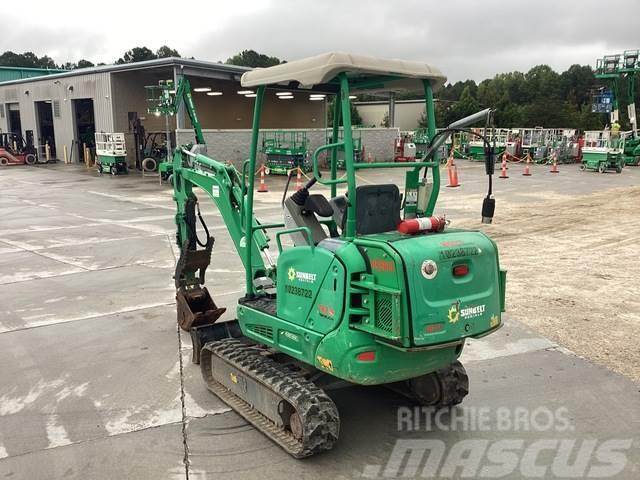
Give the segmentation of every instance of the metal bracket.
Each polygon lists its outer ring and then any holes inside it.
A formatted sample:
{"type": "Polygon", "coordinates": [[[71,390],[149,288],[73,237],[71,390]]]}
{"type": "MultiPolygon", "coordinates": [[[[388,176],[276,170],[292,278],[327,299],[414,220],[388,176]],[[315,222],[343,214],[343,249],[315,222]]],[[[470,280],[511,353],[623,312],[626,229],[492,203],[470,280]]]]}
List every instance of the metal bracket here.
{"type": "Polygon", "coordinates": [[[177,262],[174,276],[176,289],[179,289],[184,287],[199,286],[204,284],[205,280],[205,273],[210,263],[212,249],[214,242],[214,238],[210,236],[204,249],[200,250],[189,248],[189,241],[185,240],[183,243],[180,256],[177,262]],[[189,280],[190,278],[196,280],[189,280]]]}

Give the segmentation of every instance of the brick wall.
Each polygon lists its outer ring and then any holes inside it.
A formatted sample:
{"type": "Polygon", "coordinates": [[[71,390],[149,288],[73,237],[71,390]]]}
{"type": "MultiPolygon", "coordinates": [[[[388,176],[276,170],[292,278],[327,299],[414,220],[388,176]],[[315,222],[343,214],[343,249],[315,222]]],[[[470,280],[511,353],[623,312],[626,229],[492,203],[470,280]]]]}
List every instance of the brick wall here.
{"type": "MultiPolygon", "coordinates": [[[[219,130],[207,129],[203,131],[207,145],[208,156],[220,161],[230,160],[238,166],[249,157],[249,147],[251,131],[246,129],[231,129],[219,130]]],[[[394,139],[398,136],[399,132],[397,128],[365,128],[359,129],[367,157],[370,153],[374,161],[390,161],[393,157],[393,151],[394,139]]],[[[310,153],[320,146],[326,143],[326,134],[324,129],[297,129],[302,131],[306,131],[310,146],[310,153]]],[[[193,130],[183,129],[177,131],[177,144],[193,143],[194,139],[193,130]]],[[[261,145],[261,137],[258,144],[261,145]]]]}

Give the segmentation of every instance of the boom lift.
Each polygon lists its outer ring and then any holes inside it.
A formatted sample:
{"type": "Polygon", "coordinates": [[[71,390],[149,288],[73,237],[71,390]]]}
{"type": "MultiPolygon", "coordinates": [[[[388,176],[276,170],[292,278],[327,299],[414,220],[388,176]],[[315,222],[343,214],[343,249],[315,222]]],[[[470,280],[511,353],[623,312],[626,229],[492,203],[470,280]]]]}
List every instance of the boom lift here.
{"type": "Polygon", "coordinates": [[[597,60],[595,77],[604,80],[608,87],[608,92],[598,92],[594,95],[593,112],[600,112],[604,111],[610,113],[610,120],[612,125],[619,120],[619,114],[620,82],[626,82],[626,93],[627,115],[631,125],[631,131],[619,139],[611,139],[619,141],[614,145],[610,145],[610,149],[621,149],[623,153],[624,165],[640,165],[640,136],[638,135],[637,114],[635,103],[636,79],[640,77],[640,50],[626,50],[621,54],[609,55],[597,60]],[[605,103],[601,100],[610,100],[605,103]]]}
{"type": "MultiPolygon", "coordinates": [[[[176,89],[175,84],[173,80],[168,80],[160,81],[157,85],[149,86],[145,86],[147,93],[147,113],[153,114],[159,116],[163,114],[171,116],[175,115],[183,103],[191,122],[195,135],[195,141],[201,152],[206,153],[206,146],[204,137],[193,99],[192,91],[189,80],[185,77],[181,77],[176,89]]],[[[162,180],[168,180],[173,172],[173,162],[167,159],[159,163],[158,167],[158,171],[162,180]]]]}
{"type": "MultiPolygon", "coordinates": [[[[326,391],[339,384],[386,385],[420,404],[445,407],[460,403],[468,392],[468,376],[458,359],[467,339],[485,336],[500,328],[505,296],[506,273],[500,269],[496,244],[482,232],[448,229],[446,219],[433,215],[441,184],[437,153],[448,135],[488,114],[485,110],[436,134],[433,93],[446,79],[439,70],[426,64],[333,53],[243,73],[241,86],[256,89],[250,156],[241,170],[184,147],[176,149],[173,162],[177,233],[180,256],[175,272],[178,323],[192,334],[194,362],[199,363],[207,387],[248,421],[297,459],[331,449],[339,438],[339,413],[326,391]],[[339,96],[334,113],[331,142],[316,149],[312,155],[313,177],[303,188],[284,199],[284,223],[260,223],[254,215],[254,193],[260,121],[265,90],[269,88],[301,88],[339,96]],[[349,96],[355,92],[408,91],[423,90],[431,142],[424,156],[415,162],[355,163],[349,96]],[[222,313],[203,284],[214,241],[199,213],[196,189],[200,189],[216,204],[245,267],[245,295],[238,301],[237,320],[215,323],[222,313]],[[357,171],[372,168],[400,168],[406,171],[404,199],[396,184],[357,185],[357,171]],[[330,155],[330,173],[322,174],[318,165],[323,151],[330,155]],[[268,230],[275,230],[277,261],[269,253],[268,230]],[[345,156],[345,175],[337,177],[338,152],[345,156]],[[323,184],[331,199],[310,191],[323,184]],[[204,241],[195,234],[198,218],[204,228],[204,241]],[[288,234],[294,245],[284,248],[281,238],[288,234]],[[343,137],[339,136],[341,117],[344,125],[343,137]]],[[[494,209],[491,185],[483,207],[483,221],[490,221],[494,209]]],[[[494,153],[485,138],[489,184],[493,171],[494,153]]]]}

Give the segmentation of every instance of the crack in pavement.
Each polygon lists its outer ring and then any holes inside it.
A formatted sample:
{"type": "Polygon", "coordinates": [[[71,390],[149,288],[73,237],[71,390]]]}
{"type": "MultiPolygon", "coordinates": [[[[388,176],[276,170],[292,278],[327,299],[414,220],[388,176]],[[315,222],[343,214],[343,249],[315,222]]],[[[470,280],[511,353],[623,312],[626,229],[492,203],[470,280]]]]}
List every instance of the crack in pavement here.
{"type": "MultiPolygon", "coordinates": [[[[184,362],[182,352],[182,337],[179,324],[176,325],[176,330],[178,341],[179,375],[180,379],[180,393],[182,424],[182,431],[184,453],[183,462],[185,470],[185,479],[189,480],[190,466],[189,451],[187,431],[188,425],[188,417],[186,409],[185,397],[184,366],[184,362]]],[[[168,234],[167,236],[174,261],[174,266],[175,268],[176,260],[175,251],[170,237],[168,234]]]]}
{"type": "Polygon", "coordinates": [[[184,371],[184,365],[182,351],[182,338],[179,325],[176,325],[176,329],[178,340],[179,373],[180,379],[180,396],[182,420],[182,432],[184,452],[183,462],[185,469],[185,479],[189,480],[190,462],[187,432],[188,424],[188,418],[186,409],[185,398],[184,371]]]}

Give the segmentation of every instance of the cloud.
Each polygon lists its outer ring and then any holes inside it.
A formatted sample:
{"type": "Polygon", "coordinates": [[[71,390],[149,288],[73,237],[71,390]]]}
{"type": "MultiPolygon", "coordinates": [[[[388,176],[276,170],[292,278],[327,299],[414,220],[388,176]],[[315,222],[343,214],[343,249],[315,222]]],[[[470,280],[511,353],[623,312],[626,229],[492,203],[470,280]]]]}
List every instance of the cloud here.
{"type": "Polygon", "coordinates": [[[40,55],[48,54],[58,62],[86,58],[95,61],[112,62],[133,46],[146,45],[154,49],[165,43],[185,55],[213,61],[223,60],[244,49],[251,49],[290,60],[329,51],[339,51],[422,61],[437,66],[453,81],[470,78],[481,80],[501,72],[516,70],[525,71],[537,64],[546,63],[560,71],[575,63],[594,65],[596,58],[608,53],[640,47],[636,21],[640,16],[640,3],[636,0],[617,0],[606,3],[592,0],[541,0],[527,2],[491,0],[451,0],[444,2],[417,0],[392,1],[336,0],[250,0],[242,3],[191,1],[187,10],[172,11],[159,8],[151,11],[144,5],[113,1],[109,8],[88,17],[80,1],[65,2],[64,12],[51,6],[41,15],[12,16],[5,23],[13,26],[3,34],[3,46],[18,51],[32,50],[40,55]]]}

